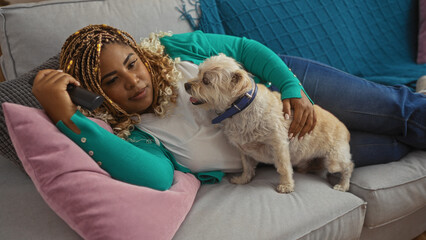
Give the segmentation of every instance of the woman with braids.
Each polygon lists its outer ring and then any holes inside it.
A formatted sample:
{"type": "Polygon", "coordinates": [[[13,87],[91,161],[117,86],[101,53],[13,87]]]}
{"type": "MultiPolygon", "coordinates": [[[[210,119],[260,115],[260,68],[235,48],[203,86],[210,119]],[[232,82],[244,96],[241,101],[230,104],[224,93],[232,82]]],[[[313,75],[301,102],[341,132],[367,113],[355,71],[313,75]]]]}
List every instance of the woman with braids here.
{"type": "Polygon", "coordinates": [[[287,119],[291,114],[294,118],[289,131],[289,138],[302,137],[315,127],[315,114],[310,100],[300,82],[287,65],[301,78],[316,102],[336,115],[352,130],[352,146],[356,166],[394,161],[402,157],[412,148],[425,149],[426,98],[421,94],[412,93],[406,88],[391,88],[369,82],[312,61],[289,57],[282,59],[266,47],[255,41],[244,38],[203,33],[198,31],[192,33],[153,35],[138,45],[128,33],[106,25],[90,25],[71,35],[63,45],[60,56],[60,70],[49,69],[40,71],[34,81],[33,92],[48,115],[60,130],[87,152],[94,160],[114,178],[126,182],[162,190],[168,189],[172,184],[174,170],[193,173],[203,183],[219,182],[223,176],[222,171],[238,171],[241,167],[237,151],[227,144],[221,132],[210,123],[212,113],[193,107],[183,88],[184,81],[198,73],[197,65],[208,57],[222,53],[234,58],[255,76],[255,81],[276,87],[281,93],[284,107],[283,113],[287,119]],[[101,107],[91,112],[79,108],[73,104],[66,90],[69,84],[83,87],[104,97],[105,101],[101,107]],[[115,135],[108,132],[86,118],[87,116],[103,119],[111,125],[115,135]],[[365,148],[365,139],[380,142],[380,147],[374,143],[365,148]],[[377,103],[380,109],[363,103],[367,100],[377,103]],[[352,94],[353,89],[363,90],[363,93],[352,94]]]}

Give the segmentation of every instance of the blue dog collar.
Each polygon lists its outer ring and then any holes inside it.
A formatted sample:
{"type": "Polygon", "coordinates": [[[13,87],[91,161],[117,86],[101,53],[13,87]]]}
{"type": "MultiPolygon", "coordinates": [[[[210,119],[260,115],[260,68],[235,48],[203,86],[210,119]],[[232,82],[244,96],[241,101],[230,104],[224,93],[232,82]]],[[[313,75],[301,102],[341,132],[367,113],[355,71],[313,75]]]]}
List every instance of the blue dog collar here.
{"type": "Polygon", "coordinates": [[[238,113],[242,111],[252,103],[256,96],[258,88],[256,82],[255,84],[253,80],[254,87],[251,91],[247,92],[233,103],[232,104],[230,108],[229,108],[223,113],[217,117],[212,120],[212,124],[217,124],[224,120],[224,119],[229,118],[238,113]]]}

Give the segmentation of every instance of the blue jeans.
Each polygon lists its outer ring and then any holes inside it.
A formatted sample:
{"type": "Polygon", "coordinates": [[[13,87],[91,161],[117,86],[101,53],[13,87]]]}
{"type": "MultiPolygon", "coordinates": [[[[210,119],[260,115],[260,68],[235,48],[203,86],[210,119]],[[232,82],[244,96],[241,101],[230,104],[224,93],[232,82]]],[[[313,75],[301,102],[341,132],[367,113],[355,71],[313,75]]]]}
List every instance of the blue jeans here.
{"type": "Polygon", "coordinates": [[[351,139],[350,143],[352,157],[356,167],[368,165],[386,163],[400,159],[413,149],[419,149],[426,150],[426,95],[412,92],[407,86],[387,86],[375,83],[349,74],[321,63],[302,58],[282,55],[282,59],[302,83],[306,91],[315,103],[334,114],[338,118],[347,126],[351,133],[351,139]]]}

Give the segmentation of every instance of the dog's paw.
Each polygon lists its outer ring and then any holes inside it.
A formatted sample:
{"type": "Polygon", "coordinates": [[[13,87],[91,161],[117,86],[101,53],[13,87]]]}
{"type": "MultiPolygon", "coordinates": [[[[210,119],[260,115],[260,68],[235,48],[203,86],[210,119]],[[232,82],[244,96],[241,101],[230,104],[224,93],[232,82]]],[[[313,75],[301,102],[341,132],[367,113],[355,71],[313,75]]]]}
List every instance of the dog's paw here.
{"type": "Polygon", "coordinates": [[[337,185],[334,185],[333,189],[340,191],[345,192],[349,190],[349,186],[345,186],[340,184],[335,184],[337,185]]]}
{"type": "Polygon", "coordinates": [[[246,184],[251,181],[250,180],[250,179],[247,178],[242,175],[240,176],[235,176],[230,179],[230,182],[234,184],[240,184],[238,185],[246,184]]]}
{"type": "Polygon", "coordinates": [[[291,185],[293,184],[279,184],[276,189],[278,191],[276,192],[283,193],[290,193],[294,191],[294,186],[291,185]]]}

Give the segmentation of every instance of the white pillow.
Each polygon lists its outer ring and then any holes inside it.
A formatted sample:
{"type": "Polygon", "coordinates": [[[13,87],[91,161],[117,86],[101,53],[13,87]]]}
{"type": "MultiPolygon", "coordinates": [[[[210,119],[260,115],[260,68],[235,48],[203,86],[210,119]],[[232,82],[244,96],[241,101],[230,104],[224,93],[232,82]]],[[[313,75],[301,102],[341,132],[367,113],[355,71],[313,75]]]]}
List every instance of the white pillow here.
{"type": "MultiPolygon", "coordinates": [[[[150,32],[159,31],[171,31],[175,33],[192,32],[190,24],[185,20],[181,18],[182,14],[175,7],[182,8],[182,4],[189,1],[173,0],[82,0],[65,1],[56,0],[35,3],[11,5],[0,9],[0,44],[3,55],[0,60],[2,69],[6,80],[11,80],[29,71],[60,51],[62,45],[68,36],[84,26],[91,24],[107,24],[130,33],[138,42],[141,37],[147,37],[150,32]]],[[[185,8],[188,10],[195,7],[187,3],[185,8]]]]}

